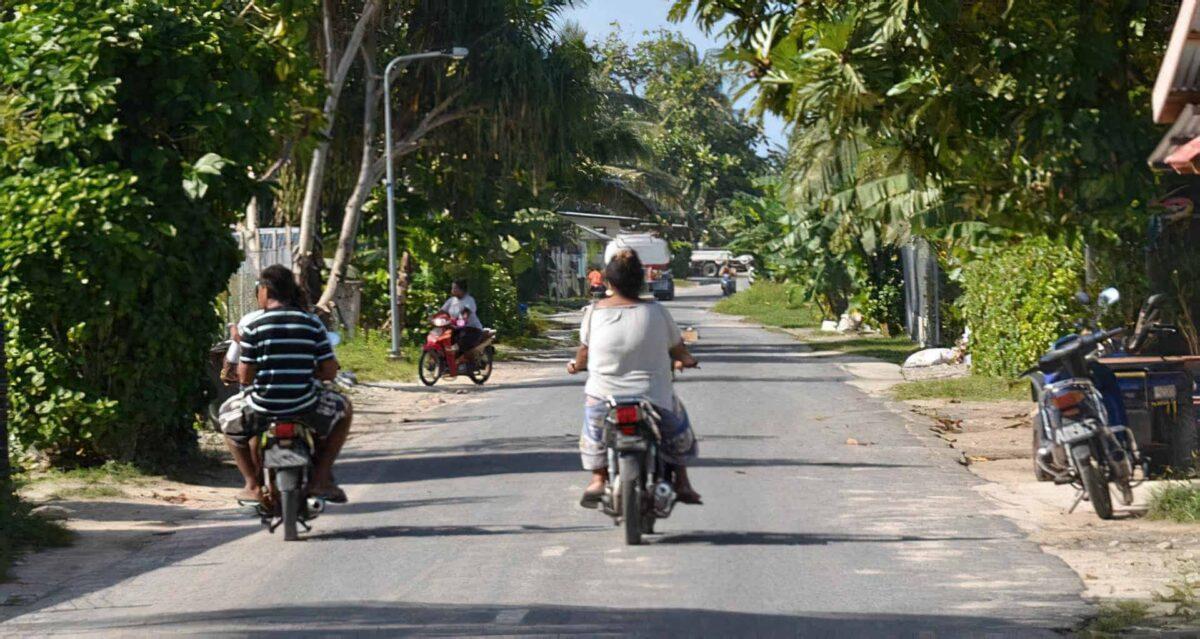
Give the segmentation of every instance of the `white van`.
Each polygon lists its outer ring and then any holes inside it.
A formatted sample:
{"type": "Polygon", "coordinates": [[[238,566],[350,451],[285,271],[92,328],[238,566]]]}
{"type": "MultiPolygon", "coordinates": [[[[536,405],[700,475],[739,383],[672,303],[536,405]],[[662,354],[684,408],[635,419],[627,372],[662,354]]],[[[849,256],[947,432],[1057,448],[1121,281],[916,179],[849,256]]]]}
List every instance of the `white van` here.
{"type": "Polygon", "coordinates": [[[607,264],[619,250],[632,249],[638,256],[646,271],[646,281],[648,290],[658,300],[672,300],[675,295],[675,287],[670,269],[671,257],[670,247],[667,241],[652,234],[645,233],[641,234],[621,234],[607,244],[604,259],[607,264]]]}

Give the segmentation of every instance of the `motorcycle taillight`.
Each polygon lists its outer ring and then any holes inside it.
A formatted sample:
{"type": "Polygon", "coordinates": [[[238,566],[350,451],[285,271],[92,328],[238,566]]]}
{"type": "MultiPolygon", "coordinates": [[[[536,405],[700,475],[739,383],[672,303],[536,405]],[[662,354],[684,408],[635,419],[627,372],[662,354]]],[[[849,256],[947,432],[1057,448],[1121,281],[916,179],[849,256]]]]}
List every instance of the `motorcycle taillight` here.
{"type": "Polygon", "coordinates": [[[615,411],[617,424],[621,425],[632,424],[637,424],[640,420],[640,411],[638,406],[634,405],[618,406],[615,411]]]}
{"type": "Polygon", "coordinates": [[[1067,411],[1073,409],[1083,402],[1086,397],[1085,393],[1077,389],[1066,389],[1058,391],[1051,395],[1051,402],[1059,411],[1067,411]]]}
{"type": "Polygon", "coordinates": [[[276,438],[283,439],[290,439],[296,437],[297,424],[289,422],[279,422],[274,425],[273,431],[276,438]]]}

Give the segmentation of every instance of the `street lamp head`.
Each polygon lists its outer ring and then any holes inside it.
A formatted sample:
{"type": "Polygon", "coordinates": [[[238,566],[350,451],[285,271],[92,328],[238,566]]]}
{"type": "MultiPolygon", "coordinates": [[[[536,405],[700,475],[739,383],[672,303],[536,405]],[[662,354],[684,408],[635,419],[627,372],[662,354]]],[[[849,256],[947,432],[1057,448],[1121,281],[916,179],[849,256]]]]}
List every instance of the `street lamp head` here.
{"type": "Polygon", "coordinates": [[[468,48],[464,47],[454,47],[446,50],[444,53],[448,56],[456,60],[460,60],[465,58],[468,56],[469,52],[468,48]]]}

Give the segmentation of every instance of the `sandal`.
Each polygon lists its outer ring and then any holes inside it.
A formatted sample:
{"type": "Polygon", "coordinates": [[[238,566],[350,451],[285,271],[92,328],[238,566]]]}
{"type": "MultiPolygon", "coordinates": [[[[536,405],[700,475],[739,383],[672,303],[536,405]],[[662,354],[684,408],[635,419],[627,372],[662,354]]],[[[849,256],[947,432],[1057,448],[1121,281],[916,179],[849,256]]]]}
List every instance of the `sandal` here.
{"type": "Polygon", "coordinates": [[[604,488],[602,485],[599,489],[589,490],[585,490],[580,501],[580,505],[585,508],[592,509],[597,509],[601,503],[604,492],[604,488]]]}
{"type": "Polygon", "coordinates": [[[347,503],[348,498],[344,490],[337,486],[332,486],[324,489],[313,489],[309,491],[309,496],[321,499],[329,503],[340,504],[347,503]]]}
{"type": "Polygon", "coordinates": [[[680,503],[695,505],[703,505],[701,497],[699,494],[689,487],[684,489],[677,489],[676,494],[676,501],[680,503]]]}

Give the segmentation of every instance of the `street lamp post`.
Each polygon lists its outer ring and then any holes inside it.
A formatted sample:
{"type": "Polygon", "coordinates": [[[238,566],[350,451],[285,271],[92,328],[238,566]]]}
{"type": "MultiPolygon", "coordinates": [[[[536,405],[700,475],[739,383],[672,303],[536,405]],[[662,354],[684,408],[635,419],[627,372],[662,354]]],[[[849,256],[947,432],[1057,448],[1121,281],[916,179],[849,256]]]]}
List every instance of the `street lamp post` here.
{"type": "Polygon", "coordinates": [[[390,88],[392,72],[397,65],[424,59],[447,58],[460,60],[468,56],[468,49],[461,47],[455,47],[444,51],[432,51],[398,56],[389,62],[385,69],[384,83],[385,139],[388,248],[391,332],[392,343],[389,357],[395,359],[400,358],[400,325],[396,316],[398,302],[396,277],[397,247],[394,195],[395,188],[392,146],[392,134],[390,88]]]}

